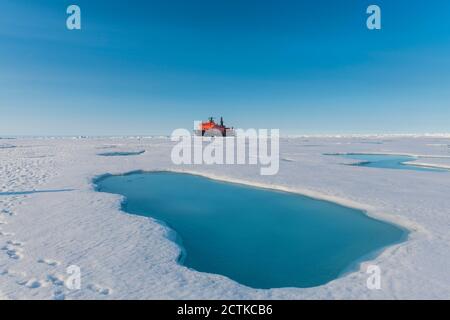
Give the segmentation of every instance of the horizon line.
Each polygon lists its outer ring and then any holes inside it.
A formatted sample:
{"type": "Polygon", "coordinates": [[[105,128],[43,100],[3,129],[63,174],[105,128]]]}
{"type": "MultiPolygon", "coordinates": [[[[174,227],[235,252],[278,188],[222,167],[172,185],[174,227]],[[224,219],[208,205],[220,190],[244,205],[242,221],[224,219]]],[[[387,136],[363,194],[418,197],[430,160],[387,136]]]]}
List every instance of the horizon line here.
{"type": "MultiPolygon", "coordinates": [[[[442,138],[450,138],[450,132],[447,133],[443,132],[439,133],[434,133],[347,133],[311,134],[280,134],[280,138],[310,137],[322,137],[326,138],[351,137],[419,137],[442,138]]],[[[86,135],[80,134],[42,135],[38,135],[31,134],[27,135],[0,135],[0,140],[27,138],[169,138],[171,134],[128,134],[124,135],[118,134],[112,134],[86,135]]]]}

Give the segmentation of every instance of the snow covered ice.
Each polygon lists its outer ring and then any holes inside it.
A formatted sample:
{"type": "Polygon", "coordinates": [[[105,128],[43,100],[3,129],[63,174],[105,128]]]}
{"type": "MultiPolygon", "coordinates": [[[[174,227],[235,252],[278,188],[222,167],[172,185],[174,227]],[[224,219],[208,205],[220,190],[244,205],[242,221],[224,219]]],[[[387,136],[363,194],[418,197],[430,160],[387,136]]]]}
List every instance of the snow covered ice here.
{"type": "Polygon", "coordinates": [[[450,169],[450,136],[382,136],[291,137],[280,139],[280,170],[276,176],[260,176],[258,167],[245,165],[195,165],[177,166],[171,163],[170,153],[174,143],[163,137],[69,138],[21,138],[8,140],[0,150],[0,299],[287,299],[445,299],[450,297],[450,172],[426,172],[345,166],[354,160],[324,154],[355,153],[375,153],[412,155],[420,157],[413,164],[450,169]],[[165,227],[151,219],[120,212],[121,196],[96,192],[93,179],[107,173],[118,174],[136,170],[169,170],[190,172],[222,180],[239,182],[295,192],[366,210],[369,215],[402,225],[411,231],[407,242],[383,250],[374,260],[362,262],[358,271],[349,273],[323,286],[308,289],[288,288],[265,290],[248,288],[220,275],[196,272],[178,264],[179,247],[170,240],[174,235],[165,227]],[[71,265],[81,266],[81,290],[69,290],[64,284],[68,276],[65,269],[71,265]],[[368,265],[378,265],[382,271],[381,290],[369,290],[366,285],[368,265]],[[140,154],[117,157],[101,157],[100,152],[131,152],[146,150],[140,154]]]}

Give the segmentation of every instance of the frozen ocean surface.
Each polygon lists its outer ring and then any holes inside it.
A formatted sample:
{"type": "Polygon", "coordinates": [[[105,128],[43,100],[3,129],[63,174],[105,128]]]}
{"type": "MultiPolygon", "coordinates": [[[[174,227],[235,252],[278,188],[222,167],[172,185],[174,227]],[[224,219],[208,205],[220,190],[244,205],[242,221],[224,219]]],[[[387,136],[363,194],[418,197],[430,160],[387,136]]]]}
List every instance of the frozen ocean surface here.
{"type": "Polygon", "coordinates": [[[42,137],[13,139],[15,148],[0,148],[0,259],[0,296],[4,299],[268,299],[445,299],[450,297],[450,196],[450,172],[439,172],[379,169],[344,165],[357,161],[323,154],[352,153],[405,154],[416,158],[414,165],[450,168],[450,135],[423,135],[407,136],[391,135],[355,136],[304,136],[281,138],[280,143],[281,160],[279,173],[274,176],[260,176],[258,166],[175,166],[169,158],[174,143],[163,137],[120,137],[82,138],[42,137]],[[173,170],[201,175],[215,179],[292,192],[366,211],[369,216],[403,226],[410,231],[407,241],[384,248],[378,255],[362,262],[351,271],[319,287],[306,288],[253,289],[221,275],[196,271],[179,264],[180,248],[175,242],[173,231],[148,217],[124,213],[120,208],[124,196],[97,192],[92,180],[106,173],[120,174],[137,170],[152,171],[173,170]],[[82,275],[81,290],[69,290],[63,285],[68,276],[66,267],[79,265],[82,275]],[[381,269],[382,285],[380,291],[367,288],[368,268],[375,264],[381,269]],[[140,156],[98,157],[99,148],[104,152],[147,150],[140,156]]]}

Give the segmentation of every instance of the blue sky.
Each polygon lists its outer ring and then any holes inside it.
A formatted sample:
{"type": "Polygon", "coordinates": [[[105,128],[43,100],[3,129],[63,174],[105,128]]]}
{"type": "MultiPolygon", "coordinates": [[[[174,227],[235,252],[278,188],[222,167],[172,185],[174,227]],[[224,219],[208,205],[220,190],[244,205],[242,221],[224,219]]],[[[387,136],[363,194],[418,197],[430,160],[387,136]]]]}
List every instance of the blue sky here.
{"type": "Polygon", "coordinates": [[[206,0],[110,1],[74,0],[70,2],[58,0],[0,0],[0,135],[79,135],[168,134],[175,128],[190,128],[193,121],[223,115],[228,124],[243,128],[280,128],[282,134],[450,132],[450,1],[364,0],[312,0],[302,1],[206,0]],[[382,31],[369,31],[366,27],[366,7],[376,3],[382,8],[382,31]],[[66,30],[66,7],[71,4],[80,5],[82,12],[82,31],[66,30]]]}

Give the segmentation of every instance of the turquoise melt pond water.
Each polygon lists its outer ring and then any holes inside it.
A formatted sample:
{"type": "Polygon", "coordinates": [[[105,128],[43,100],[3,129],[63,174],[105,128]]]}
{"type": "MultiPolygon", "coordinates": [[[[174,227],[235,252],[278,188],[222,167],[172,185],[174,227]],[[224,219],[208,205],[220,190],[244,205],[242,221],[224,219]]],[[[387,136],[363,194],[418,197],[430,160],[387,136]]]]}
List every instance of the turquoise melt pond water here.
{"type": "Polygon", "coordinates": [[[436,168],[416,166],[406,163],[418,159],[410,156],[393,155],[371,154],[346,154],[341,156],[343,157],[362,161],[354,165],[361,166],[370,167],[391,169],[410,170],[420,171],[439,172],[445,172],[449,170],[436,168]]]}
{"type": "Polygon", "coordinates": [[[295,194],[217,181],[194,175],[164,172],[145,173],[140,172],[131,174],[104,177],[96,181],[98,191],[124,195],[126,199],[123,204],[123,210],[129,213],[154,218],[163,222],[177,233],[178,243],[183,250],[178,262],[197,271],[223,275],[249,287],[258,288],[305,287],[319,286],[339,277],[343,273],[355,268],[360,260],[371,256],[384,247],[400,242],[405,239],[407,233],[403,228],[368,217],[361,211],[331,203],[295,194]]]}
{"type": "Polygon", "coordinates": [[[117,156],[131,156],[140,155],[146,152],[144,151],[131,151],[129,152],[125,151],[121,151],[117,152],[109,152],[101,153],[97,154],[100,156],[105,156],[107,157],[112,156],[110,157],[117,156]]]}

